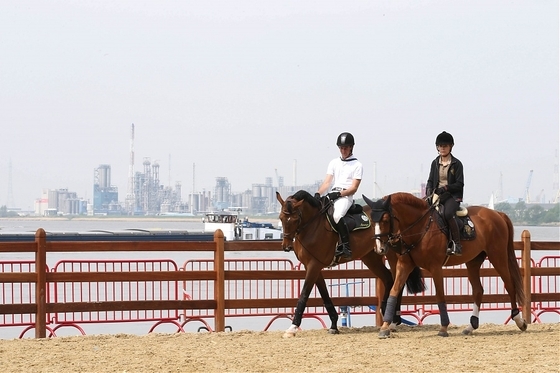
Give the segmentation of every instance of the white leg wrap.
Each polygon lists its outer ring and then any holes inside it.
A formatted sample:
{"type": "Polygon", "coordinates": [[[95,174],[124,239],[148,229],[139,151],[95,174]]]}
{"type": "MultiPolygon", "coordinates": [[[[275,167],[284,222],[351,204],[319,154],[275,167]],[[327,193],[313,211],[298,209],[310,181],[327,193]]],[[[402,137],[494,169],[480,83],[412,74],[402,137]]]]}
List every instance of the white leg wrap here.
{"type": "Polygon", "coordinates": [[[475,303],[473,306],[473,309],[472,316],[474,316],[478,318],[479,316],[480,309],[479,308],[475,303]]]}
{"type": "Polygon", "coordinates": [[[285,333],[290,333],[295,335],[298,330],[298,327],[297,326],[292,324],[286,331],[285,333]]]}

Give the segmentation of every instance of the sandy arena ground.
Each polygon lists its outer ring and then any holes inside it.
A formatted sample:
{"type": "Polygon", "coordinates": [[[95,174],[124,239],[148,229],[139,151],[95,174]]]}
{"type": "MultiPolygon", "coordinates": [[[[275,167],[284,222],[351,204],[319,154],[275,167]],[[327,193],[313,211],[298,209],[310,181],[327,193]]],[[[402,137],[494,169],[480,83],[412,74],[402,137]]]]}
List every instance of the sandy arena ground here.
{"type": "Polygon", "coordinates": [[[484,324],[471,336],[462,335],[463,326],[450,326],[448,338],[437,337],[438,325],[429,325],[413,327],[402,326],[388,339],[378,339],[376,327],[341,329],[340,335],[329,335],[326,330],[301,330],[295,338],[287,339],[282,338],[283,331],[262,332],[246,331],[219,333],[152,334],[144,336],[114,335],[81,336],[46,339],[0,340],[0,372],[258,372],[437,372],[560,372],[560,323],[530,324],[526,332],[519,331],[515,325],[484,324]]]}

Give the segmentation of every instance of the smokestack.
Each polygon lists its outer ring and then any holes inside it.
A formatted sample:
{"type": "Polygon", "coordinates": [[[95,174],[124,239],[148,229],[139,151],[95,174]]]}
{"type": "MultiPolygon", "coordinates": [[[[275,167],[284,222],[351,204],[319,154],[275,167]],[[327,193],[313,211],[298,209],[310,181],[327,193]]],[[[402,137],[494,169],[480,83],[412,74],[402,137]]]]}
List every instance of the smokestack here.
{"type": "Polygon", "coordinates": [[[193,207],[194,202],[195,184],[195,163],[193,163],[193,182],[191,195],[190,202],[190,206],[191,214],[194,214],[194,205],[193,207]]]}
{"type": "Polygon", "coordinates": [[[128,181],[127,190],[126,205],[126,209],[128,213],[133,214],[134,210],[135,201],[134,188],[134,125],[133,122],[131,126],[130,149],[130,157],[129,162],[128,181]]]}

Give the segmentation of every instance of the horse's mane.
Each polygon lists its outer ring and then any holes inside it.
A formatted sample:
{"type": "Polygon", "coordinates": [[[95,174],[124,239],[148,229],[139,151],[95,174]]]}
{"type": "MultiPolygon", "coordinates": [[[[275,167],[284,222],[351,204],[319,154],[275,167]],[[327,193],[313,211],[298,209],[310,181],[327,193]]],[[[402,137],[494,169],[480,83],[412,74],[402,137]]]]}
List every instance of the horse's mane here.
{"type": "Polygon", "coordinates": [[[297,200],[299,201],[304,200],[308,203],[314,207],[319,208],[321,207],[321,203],[308,192],[304,190],[300,190],[293,195],[292,194],[292,198],[297,200]]]}
{"type": "Polygon", "coordinates": [[[413,207],[422,208],[427,208],[428,206],[427,202],[423,199],[417,197],[412,194],[403,192],[398,192],[391,195],[391,203],[399,203],[406,204],[413,207]]]}

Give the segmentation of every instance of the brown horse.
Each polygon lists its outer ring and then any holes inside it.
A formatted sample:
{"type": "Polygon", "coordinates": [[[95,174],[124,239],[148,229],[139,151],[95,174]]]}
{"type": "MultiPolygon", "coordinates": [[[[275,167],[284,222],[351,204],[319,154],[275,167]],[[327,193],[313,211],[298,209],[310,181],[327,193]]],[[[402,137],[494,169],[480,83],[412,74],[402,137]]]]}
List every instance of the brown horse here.
{"type": "Polygon", "coordinates": [[[384,244],[379,246],[383,255],[389,248],[398,253],[398,261],[393,288],[392,287],[379,337],[384,339],[390,335],[389,323],[396,304],[398,295],[409,272],[416,266],[424,268],[432,274],[436,293],[437,304],[440,312],[441,327],[438,335],[446,337],[449,320],[445,298],[442,268],[445,265],[453,266],[465,263],[473,293],[474,307],[469,326],[462,333],[471,334],[479,325],[479,312],[482,300],[483,290],[480,278],[480,269],[486,256],[502,279],[511,301],[511,317],[523,332],[528,326],[518,310],[517,301],[521,307],[525,301],[520,270],[514,251],[513,240],[513,226],[510,219],[503,213],[479,206],[468,207],[468,212],[477,235],[471,240],[462,240],[463,253],[461,257],[455,256],[447,257],[446,250],[448,239],[444,231],[437,223],[439,212],[425,200],[408,193],[394,193],[374,202],[363,196],[365,201],[372,208],[372,218],[379,227],[379,237],[384,244]]]}
{"type": "MultiPolygon", "coordinates": [[[[276,196],[282,207],[279,218],[282,223],[283,235],[282,248],[286,251],[293,250],[297,258],[305,267],[305,278],[291,326],[285,333],[283,337],[294,337],[299,328],[304,310],[313,286],[316,285],[322,298],[331,322],[329,333],[334,334],[340,333],[337,327],[338,314],[329,295],[326,283],[321,271],[332,264],[339,235],[332,228],[326,218],[326,208],[330,202],[324,198],[322,203],[304,190],[300,190],[292,196],[287,197],[285,202],[277,191],[276,196]]],[[[352,249],[352,259],[342,259],[338,264],[359,258],[383,283],[385,287],[385,292],[381,308],[383,313],[393,282],[393,276],[384,263],[382,256],[377,254],[375,250],[375,233],[371,224],[368,228],[355,231],[350,234],[350,245],[352,249]]],[[[419,292],[423,290],[424,284],[418,267],[416,271],[412,271],[406,282],[409,292],[419,292]]],[[[397,325],[400,321],[400,315],[394,314],[391,319],[397,325]]],[[[394,307],[398,309],[398,303],[394,307]]]]}

